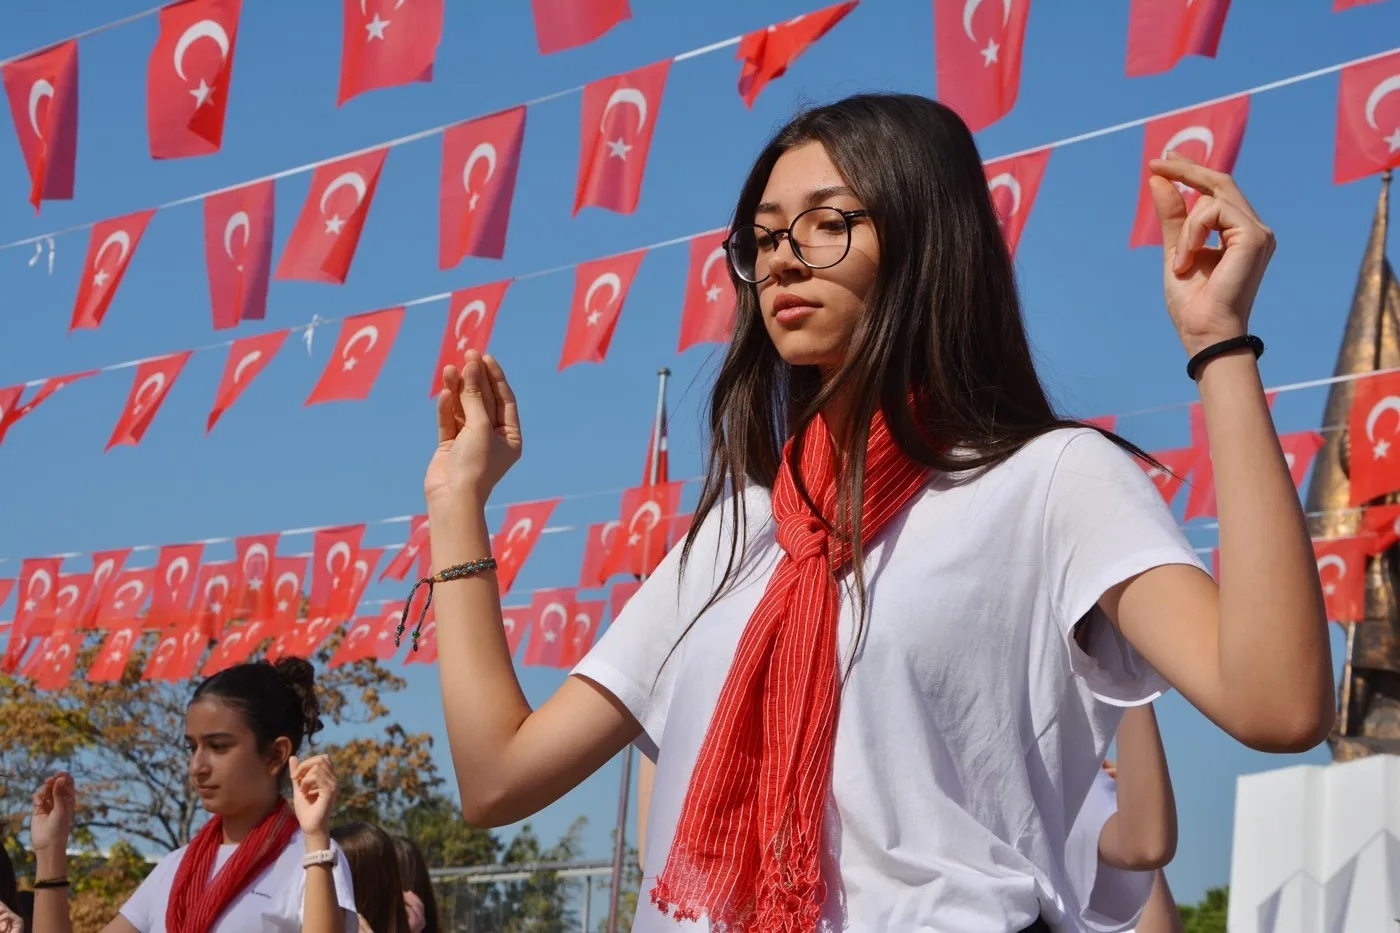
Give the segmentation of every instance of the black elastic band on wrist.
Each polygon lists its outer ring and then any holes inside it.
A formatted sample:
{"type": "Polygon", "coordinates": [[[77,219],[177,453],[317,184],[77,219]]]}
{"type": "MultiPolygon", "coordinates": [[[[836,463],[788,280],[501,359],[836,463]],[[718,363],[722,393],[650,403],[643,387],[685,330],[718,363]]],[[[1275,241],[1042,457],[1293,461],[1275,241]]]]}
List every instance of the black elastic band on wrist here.
{"type": "Polygon", "coordinates": [[[33,886],[34,890],[65,888],[69,886],[69,880],[65,876],[64,878],[50,879],[36,881],[33,886]]]}
{"type": "Polygon", "coordinates": [[[1247,348],[1252,351],[1257,360],[1264,351],[1263,341],[1257,336],[1246,334],[1221,341],[1206,347],[1191,357],[1186,366],[1187,375],[1194,381],[1198,379],[1201,366],[1213,359],[1224,354],[1247,348]]]}
{"type": "Polygon", "coordinates": [[[417,581],[410,590],[395,636],[395,647],[400,646],[402,635],[407,626],[407,620],[414,596],[418,588],[424,585],[428,588],[426,598],[411,635],[412,651],[416,652],[419,648],[419,640],[423,624],[431,604],[434,584],[461,578],[496,569],[498,563],[494,557],[486,558],[455,565],[444,569],[437,574],[417,581]]]}

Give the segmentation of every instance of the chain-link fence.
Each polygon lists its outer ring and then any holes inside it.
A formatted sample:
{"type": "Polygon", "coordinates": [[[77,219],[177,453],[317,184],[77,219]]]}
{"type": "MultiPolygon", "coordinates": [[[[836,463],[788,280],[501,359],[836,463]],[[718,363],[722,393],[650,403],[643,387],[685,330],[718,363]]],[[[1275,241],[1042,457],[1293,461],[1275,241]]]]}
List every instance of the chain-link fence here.
{"type": "Polygon", "coordinates": [[[610,861],[578,861],[438,868],[430,870],[444,933],[589,933],[604,928],[608,910],[612,866],[610,861]]]}

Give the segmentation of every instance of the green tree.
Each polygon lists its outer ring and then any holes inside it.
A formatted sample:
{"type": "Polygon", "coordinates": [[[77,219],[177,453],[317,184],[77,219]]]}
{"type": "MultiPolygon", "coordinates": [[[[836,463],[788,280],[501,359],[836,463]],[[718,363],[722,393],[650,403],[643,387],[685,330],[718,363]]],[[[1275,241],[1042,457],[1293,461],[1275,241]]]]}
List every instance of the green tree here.
{"type": "Polygon", "coordinates": [[[1229,890],[1228,886],[1223,888],[1210,888],[1201,903],[1194,905],[1178,905],[1183,927],[1183,933],[1226,933],[1227,925],[1229,890]]]}
{"type": "MultiPolygon", "coordinates": [[[[498,893],[501,907],[497,914],[501,919],[500,930],[504,933],[562,933],[577,929],[578,921],[571,907],[569,882],[553,870],[533,873],[526,881],[504,883],[498,893]]],[[[581,835],[586,823],[586,817],[578,817],[554,846],[546,849],[527,823],[507,846],[501,857],[502,866],[562,862],[578,859],[582,851],[581,835]]]]}
{"type": "MultiPolygon", "coordinates": [[[[638,851],[629,844],[624,857],[624,867],[619,897],[619,901],[617,931],[627,931],[631,929],[637,906],[640,889],[642,874],[638,851]]],[[[600,895],[595,895],[594,903],[602,906],[596,911],[599,918],[596,927],[598,933],[606,933],[609,919],[608,914],[612,882],[611,876],[606,876],[599,886],[600,895]]],[[[616,828],[610,834],[613,841],[607,850],[612,853],[616,838],[616,828]]]]}

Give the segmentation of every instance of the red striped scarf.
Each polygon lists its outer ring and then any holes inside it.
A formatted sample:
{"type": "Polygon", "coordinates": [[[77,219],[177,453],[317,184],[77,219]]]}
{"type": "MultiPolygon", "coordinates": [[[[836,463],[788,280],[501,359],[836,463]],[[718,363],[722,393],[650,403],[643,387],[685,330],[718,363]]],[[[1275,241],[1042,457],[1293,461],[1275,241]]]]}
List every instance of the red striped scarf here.
{"type": "MultiPolygon", "coordinates": [[[[851,560],[851,546],[830,534],[820,517],[809,509],[798,492],[784,450],[784,463],[773,489],[772,506],[782,557],[744,630],[693,771],[666,864],[651,893],[653,903],[680,921],[708,915],[713,925],[736,933],[815,931],[827,892],[820,869],[823,812],[830,787],[839,694],[838,624],[840,601],[835,574],[851,560]]],[[[925,485],[929,471],[898,450],[881,415],[872,422],[865,467],[862,542],[869,542],[925,485]]],[[[806,431],[801,453],[801,478],[823,517],[836,515],[837,477],[833,439],[819,416],[806,431]]]]}
{"type": "Polygon", "coordinates": [[[277,805],[239,844],[236,850],[215,876],[211,878],[216,857],[223,839],[222,818],[216,815],[204,826],[187,847],[176,872],[166,910],[166,930],[170,933],[207,933],[221,914],[284,850],[295,834],[298,824],[291,808],[282,798],[277,805]]]}

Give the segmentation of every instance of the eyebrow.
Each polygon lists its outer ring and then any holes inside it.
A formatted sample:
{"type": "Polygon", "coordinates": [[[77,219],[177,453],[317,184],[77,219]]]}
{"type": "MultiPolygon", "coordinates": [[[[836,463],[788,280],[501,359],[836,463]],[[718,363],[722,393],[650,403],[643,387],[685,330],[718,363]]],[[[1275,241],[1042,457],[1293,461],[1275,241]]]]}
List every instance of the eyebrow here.
{"type": "MultiPolygon", "coordinates": [[[[805,201],[806,206],[818,206],[831,199],[840,196],[855,197],[854,192],[846,185],[836,185],[814,189],[806,194],[805,201]]],[[[782,213],[782,208],[775,202],[766,201],[756,205],[755,214],[774,213],[782,213]]]]}
{"type": "MultiPolygon", "coordinates": [[[[209,733],[203,734],[198,738],[207,741],[213,739],[235,739],[236,737],[232,733],[222,732],[209,733]]],[[[184,738],[188,741],[194,740],[193,736],[186,734],[184,738]]]]}

